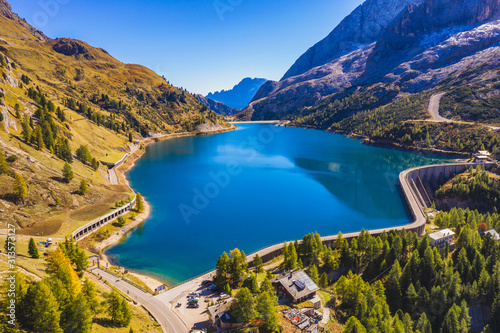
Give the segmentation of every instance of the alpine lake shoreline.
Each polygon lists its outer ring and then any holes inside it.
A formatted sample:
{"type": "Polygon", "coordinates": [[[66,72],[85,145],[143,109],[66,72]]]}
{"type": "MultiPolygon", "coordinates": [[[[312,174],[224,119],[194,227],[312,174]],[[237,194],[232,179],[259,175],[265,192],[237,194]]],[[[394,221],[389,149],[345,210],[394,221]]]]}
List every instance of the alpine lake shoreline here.
{"type": "MultiPolygon", "coordinates": [[[[143,197],[144,207],[144,212],[136,216],[135,220],[125,226],[118,231],[114,232],[95,244],[99,251],[101,262],[107,263],[115,268],[134,276],[143,282],[150,290],[153,293],[158,286],[165,286],[167,290],[182,283],[173,284],[165,281],[167,280],[158,274],[150,273],[139,273],[125,267],[118,266],[106,253],[106,251],[126,240],[129,234],[148,221],[153,208],[147,201],[147,197],[143,197]]],[[[130,183],[127,177],[127,173],[134,168],[136,161],[140,159],[146,152],[146,147],[154,143],[166,140],[182,137],[206,135],[213,135],[236,130],[238,123],[246,124],[251,123],[278,124],[280,121],[251,121],[249,122],[231,122],[231,128],[206,132],[186,133],[165,135],[157,137],[148,138],[140,143],[142,147],[133,154],[129,156],[125,162],[116,170],[120,181],[131,188],[130,183]]],[[[452,152],[416,149],[409,147],[401,147],[393,144],[374,142],[365,137],[360,137],[351,133],[330,132],[315,128],[308,128],[322,131],[326,133],[341,135],[348,138],[360,140],[363,145],[373,146],[388,149],[415,153],[451,159],[458,161],[466,160],[466,155],[452,152]]],[[[285,125],[281,126],[294,127],[285,125]]]]}

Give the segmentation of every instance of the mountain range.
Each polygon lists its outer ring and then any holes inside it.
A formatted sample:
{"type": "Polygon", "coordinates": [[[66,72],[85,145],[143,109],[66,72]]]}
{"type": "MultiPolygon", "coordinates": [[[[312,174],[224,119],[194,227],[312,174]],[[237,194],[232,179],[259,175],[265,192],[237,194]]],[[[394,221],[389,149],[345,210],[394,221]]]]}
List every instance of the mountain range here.
{"type": "Polygon", "coordinates": [[[221,115],[228,117],[232,116],[237,113],[241,111],[241,109],[237,108],[233,108],[228,106],[225,104],[203,96],[204,95],[197,95],[198,99],[211,110],[221,115]]]}
{"type": "Polygon", "coordinates": [[[254,97],[257,92],[260,88],[267,80],[262,78],[245,78],[230,90],[225,90],[209,93],[206,97],[212,100],[223,103],[228,106],[235,109],[242,109],[246,107],[254,97]]]}
{"type": "Polygon", "coordinates": [[[285,74],[279,82],[269,80],[258,91],[250,104],[235,117],[239,119],[291,119],[293,124],[335,130],[341,121],[352,118],[361,111],[373,110],[386,105],[390,105],[410,96],[440,90],[446,92],[444,100],[452,104],[447,110],[458,120],[494,122],[500,120],[499,110],[492,107],[493,100],[500,92],[495,82],[499,75],[498,69],[500,50],[500,0],[367,0],[342,21],[328,36],[305,52],[285,74]],[[460,100],[457,88],[469,87],[473,92],[460,100]],[[477,112],[466,112],[460,103],[478,106],[477,112]],[[361,100],[361,104],[354,106],[346,100],[361,100]],[[479,90],[486,87],[490,90],[486,93],[479,90]]]}
{"type": "Polygon", "coordinates": [[[16,225],[24,234],[39,235],[58,234],[63,237],[83,224],[108,212],[118,202],[130,200],[133,194],[128,186],[109,184],[107,163],[117,162],[127,152],[133,152],[131,142],[161,134],[225,129],[230,126],[223,118],[203,105],[195,95],[175,87],[149,69],[139,65],[121,63],[103,49],[94,47],[82,41],[66,38],[51,39],[12,12],[10,4],[4,0],[0,0],[0,154],[7,159],[0,158],[0,221],[16,225]],[[63,181],[62,168],[68,162],[73,170],[74,180],[70,182],[63,181]],[[15,193],[20,176],[25,180],[27,187],[26,198],[15,193]],[[79,195],[78,186],[84,179],[91,190],[87,195],[79,195]]]}

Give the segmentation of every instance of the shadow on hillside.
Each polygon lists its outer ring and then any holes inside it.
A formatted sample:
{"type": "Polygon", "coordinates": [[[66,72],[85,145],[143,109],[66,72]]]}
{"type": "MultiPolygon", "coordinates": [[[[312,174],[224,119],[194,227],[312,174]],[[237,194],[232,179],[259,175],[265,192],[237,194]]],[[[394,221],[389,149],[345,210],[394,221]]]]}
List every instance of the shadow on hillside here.
{"type": "Polygon", "coordinates": [[[62,183],[66,183],[66,180],[62,177],[54,176],[49,178],[51,179],[58,182],[62,183]]]}

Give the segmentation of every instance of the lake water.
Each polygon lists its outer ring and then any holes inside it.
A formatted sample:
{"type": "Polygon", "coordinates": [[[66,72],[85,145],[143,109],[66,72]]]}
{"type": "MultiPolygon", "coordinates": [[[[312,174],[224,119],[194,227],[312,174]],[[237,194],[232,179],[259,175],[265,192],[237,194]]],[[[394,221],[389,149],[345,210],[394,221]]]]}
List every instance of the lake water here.
{"type": "Polygon", "coordinates": [[[362,230],[403,225],[411,222],[397,186],[398,175],[403,170],[411,167],[442,162],[444,160],[418,154],[363,145],[360,141],[316,130],[277,127],[269,124],[241,124],[236,131],[213,135],[177,138],[153,144],[128,175],[133,188],[147,198],[153,208],[151,217],[118,245],[106,251],[113,262],[133,270],[157,276],[171,283],[178,283],[214,268],[218,256],[237,247],[249,254],[264,247],[285,241],[302,238],[304,234],[317,231],[323,236],[362,230]]]}

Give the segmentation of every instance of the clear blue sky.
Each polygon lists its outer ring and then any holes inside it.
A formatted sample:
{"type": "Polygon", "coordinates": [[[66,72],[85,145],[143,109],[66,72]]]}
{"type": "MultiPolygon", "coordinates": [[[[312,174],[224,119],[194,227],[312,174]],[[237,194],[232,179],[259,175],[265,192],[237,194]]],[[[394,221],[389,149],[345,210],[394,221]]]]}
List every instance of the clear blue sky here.
{"type": "Polygon", "coordinates": [[[145,65],[166,78],[174,85],[186,88],[192,92],[206,94],[211,91],[229,89],[245,77],[259,77],[278,80],[302,53],[324,37],[363,0],[191,0],[187,1],[171,0],[160,1],[118,0],[10,0],[13,10],[49,37],[69,37],[83,40],[94,46],[103,48],[120,61],[145,65]]]}

